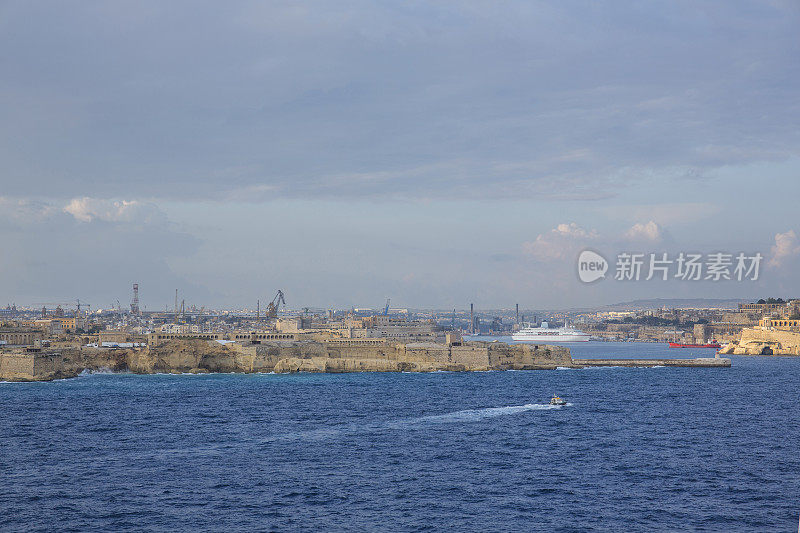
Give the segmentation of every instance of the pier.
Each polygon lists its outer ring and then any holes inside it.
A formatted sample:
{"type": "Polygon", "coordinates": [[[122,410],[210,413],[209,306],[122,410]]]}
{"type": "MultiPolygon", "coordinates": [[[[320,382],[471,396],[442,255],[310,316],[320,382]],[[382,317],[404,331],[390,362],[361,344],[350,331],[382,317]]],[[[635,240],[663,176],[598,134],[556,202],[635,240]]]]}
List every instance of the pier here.
{"type": "Polygon", "coordinates": [[[669,367],[731,367],[731,359],[715,357],[715,358],[673,359],[572,359],[573,365],[581,368],[592,367],[656,367],[660,366],[669,367]]]}

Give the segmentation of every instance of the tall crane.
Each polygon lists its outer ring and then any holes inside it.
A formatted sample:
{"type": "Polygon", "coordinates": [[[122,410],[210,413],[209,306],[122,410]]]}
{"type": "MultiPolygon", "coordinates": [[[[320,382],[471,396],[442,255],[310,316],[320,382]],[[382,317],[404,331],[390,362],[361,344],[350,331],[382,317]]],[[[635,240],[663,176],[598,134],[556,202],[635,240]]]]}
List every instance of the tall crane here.
{"type": "Polygon", "coordinates": [[[138,316],[140,313],[138,288],[138,283],[133,283],[133,298],[131,302],[130,308],[131,310],[131,314],[138,316]]]}
{"type": "Polygon", "coordinates": [[[281,303],[285,306],[286,304],[282,290],[278,290],[276,295],[273,299],[268,305],[266,316],[268,318],[277,318],[278,308],[281,303]]]}

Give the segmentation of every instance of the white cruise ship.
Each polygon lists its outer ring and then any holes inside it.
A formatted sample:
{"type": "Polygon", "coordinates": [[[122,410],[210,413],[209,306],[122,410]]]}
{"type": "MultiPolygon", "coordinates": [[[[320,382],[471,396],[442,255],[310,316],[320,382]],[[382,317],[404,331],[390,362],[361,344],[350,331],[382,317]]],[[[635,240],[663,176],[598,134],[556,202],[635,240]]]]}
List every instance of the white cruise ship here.
{"type": "Polygon", "coordinates": [[[589,341],[590,335],[573,328],[567,326],[559,328],[550,329],[548,322],[542,322],[541,327],[527,327],[512,335],[513,340],[518,341],[530,341],[538,343],[584,342],[589,341]]]}

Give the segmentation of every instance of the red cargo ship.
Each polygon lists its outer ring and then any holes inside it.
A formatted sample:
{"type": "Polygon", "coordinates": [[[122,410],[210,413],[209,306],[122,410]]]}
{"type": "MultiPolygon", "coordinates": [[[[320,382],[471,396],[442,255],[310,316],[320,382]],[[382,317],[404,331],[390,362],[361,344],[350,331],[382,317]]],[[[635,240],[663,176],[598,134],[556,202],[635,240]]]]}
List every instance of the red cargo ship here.
{"type": "Polygon", "coordinates": [[[687,344],[681,343],[669,342],[669,346],[672,348],[721,348],[721,345],[715,342],[707,344],[687,344]]]}

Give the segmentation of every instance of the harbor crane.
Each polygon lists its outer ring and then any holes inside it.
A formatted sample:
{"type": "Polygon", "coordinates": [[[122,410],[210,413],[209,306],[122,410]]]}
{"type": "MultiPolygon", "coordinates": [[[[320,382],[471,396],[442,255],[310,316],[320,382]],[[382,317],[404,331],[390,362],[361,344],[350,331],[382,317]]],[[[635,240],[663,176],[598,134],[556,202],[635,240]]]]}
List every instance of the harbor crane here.
{"type": "Polygon", "coordinates": [[[174,318],[174,323],[177,324],[181,323],[185,323],[185,299],[182,299],[181,302],[180,307],[178,307],[178,289],[176,289],[175,292],[174,318]],[[180,321],[178,320],[180,315],[180,321]]]}
{"type": "Polygon", "coordinates": [[[266,316],[268,318],[277,318],[278,309],[281,304],[286,305],[286,304],[282,290],[278,290],[276,295],[273,299],[268,305],[266,316]]]}

